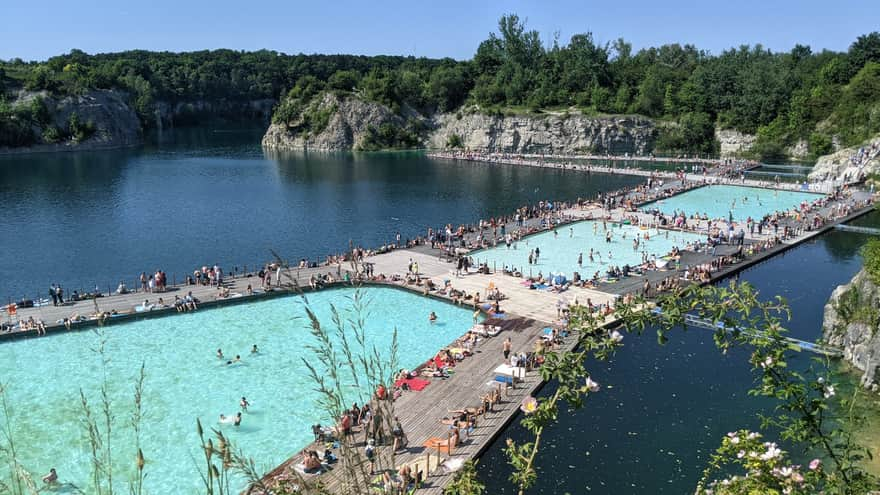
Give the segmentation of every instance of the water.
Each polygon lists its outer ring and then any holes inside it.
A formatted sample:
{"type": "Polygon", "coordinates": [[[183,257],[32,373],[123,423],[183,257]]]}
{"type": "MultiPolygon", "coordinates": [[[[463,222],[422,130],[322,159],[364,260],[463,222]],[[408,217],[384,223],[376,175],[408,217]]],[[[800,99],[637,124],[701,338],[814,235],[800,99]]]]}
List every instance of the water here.
{"type": "MultiPolygon", "coordinates": [[[[565,411],[543,437],[545,448],[538,458],[539,485],[528,494],[589,493],[596,495],[655,493],[675,495],[691,493],[725,432],[740,428],[759,429],[758,413],[771,413],[773,403],[746,395],[753,383],[745,349],[734,349],[726,355],[718,353],[709,330],[672,331],[668,345],[658,346],[652,328],[640,336],[626,336],[624,346],[610,363],[586,363],[604,389],[589,398],[584,409],[574,412],[565,411]]],[[[785,324],[791,336],[811,341],[820,337],[823,307],[835,286],[846,282],[862,267],[858,249],[868,236],[834,231],[743,272],[739,278],[756,286],[767,300],[777,294],[786,297],[793,311],[792,320],[785,324]]],[[[516,421],[488,450],[478,466],[492,494],[516,494],[509,481],[510,470],[503,452],[505,437],[527,442],[529,435],[516,421]]],[[[874,213],[856,222],[868,226],[880,226],[880,214],[874,213]]],[[[804,367],[812,354],[804,353],[795,357],[791,366],[804,367]]],[[[548,395],[554,391],[552,383],[541,392],[548,395]]]]}
{"type": "MultiPolygon", "coordinates": [[[[319,408],[314,385],[303,362],[312,354],[308,347],[315,344],[299,297],[282,298],[109,326],[105,330],[105,354],[109,359],[107,373],[116,422],[113,444],[119,464],[115,473],[118,480],[125,480],[134,454],[131,429],[127,425],[133,405],[133,384],[142,362],[147,372],[144,400],[146,415],[141,439],[147,463],[147,493],[193,493],[201,484],[194,459],[201,459],[194,422],[200,417],[207,431],[219,427],[235,444],[269,470],[312,441],[311,424],[329,421],[319,408]],[[218,424],[219,414],[235,415],[240,397],[246,396],[252,405],[239,428],[218,424]],[[219,347],[229,359],[240,353],[243,364],[227,365],[214,354],[219,347]],[[250,354],[251,345],[258,344],[259,354],[250,354]]],[[[12,405],[14,430],[24,466],[37,474],[56,466],[62,480],[83,488],[88,485],[90,467],[88,446],[80,422],[82,415],[78,393],[81,388],[97,411],[101,381],[100,356],[91,350],[101,341],[94,333],[85,331],[3,343],[0,370],[12,405]]],[[[395,288],[361,288],[361,294],[370,302],[366,328],[368,349],[377,344],[382,355],[387,356],[393,328],[398,328],[400,366],[411,370],[468,330],[472,323],[471,311],[395,288]],[[440,317],[433,325],[426,316],[433,310],[440,317]]],[[[307,296],[324,325],[331,325],[330,304],[349,311],[356,288],[321,291],[307,296]]],[[[351,387],[349,399],[363,404],[372,391],[351,387]]]]}
{"type": "Polygon", "coordinates": [[[476,252],[472,255],[477,262],[487,261],[489,265],[514,267],[525,274],[564,274],[570,278],[575,271],[588,278],[598,271],[601,277],[613,266],[621,267],[625,265],[636,266],[642,264],[643,252],[649,256],[656,255],[658,259],[666,255],[676,246],[683,250],[687,243],[702,240],[705,236],[689,233],[662,231],[656,229],[644,230],[632,225],[608,224],[612,233],[611,242],[606,242],[606,232],[601,221],[583,221],[557,228],[557,233],[545,232],[530,236],[517,243],[516,249],[500,244],[496,247],[476,252]],[[541,250],[537,263],[528,264],[529,253],[537,248],[541,250]],[[634,249],[635,238],[639,239],[639,249],[634,249]],[[594,250],[593,261],[589,259],[590,249],[594,250]],[[578,265],[578,255],[582,257],[582,265],[578,265]],[[643,237],[648,233],[649,239],[643,237]]]}
{"type": "Polygon", "coordinates": [[[790,210],[797,207],[803,202],[810,202],[823,196],[819,194],[803,192],[774,190],[751,187],[720,185],[712,185],[691,190],[666,199],[643,205],[649,209],[658,208],[665,213],[670,214],[683,211],[689,216],[695,214],[706,215],[711,219],[727,219],[732,214],[735,221],[745,221],[750,217],[757,220],[768,214],[778,211],[790,210]]]}
{"type": "Polygon", "coordinates": [[[0,269],[0,295],[1,299],[44,296],[50,283],[61,283],[70,291],[115,288],[122,277],[130,287],[140,273],[164,269],[173,282],[201,265],[219,263],[227,272],[271,260],[271,248],[293,261],[303,257],[315,259],[347,249],[350,240],[372,248],[392,241],[399,231],[405,240],[449,223],[471,223],[493,215],[508,214],[522,205],[548,199],[561,200],[592,196],[597,192],[639,183],[639,178],[533,168],[430,160],[420,153],[337,154],[265,154],[258,144],[263,129],[221,132],[206,129],[176,131],[140,149],[109,152],[0,156],[0,250],[5,254],[0,269]]]}

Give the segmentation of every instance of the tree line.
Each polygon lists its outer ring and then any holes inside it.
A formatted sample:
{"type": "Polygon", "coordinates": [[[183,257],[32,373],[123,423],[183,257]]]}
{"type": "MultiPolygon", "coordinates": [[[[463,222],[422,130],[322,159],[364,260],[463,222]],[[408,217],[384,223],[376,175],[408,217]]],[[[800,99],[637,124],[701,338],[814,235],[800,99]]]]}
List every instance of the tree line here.
{"type": "Polygon", "coordinates": [[[0,146],[15,129],[26,133],[25,112],[10,105],[14,89],[45,90],[58,95],[75,94],[98,88],[125,90],[147,126],[156,102],[279,100],[275,121],[295,119],[312,97],[324,91],[353,92],[399,111],[404,106],[423,112],[477,111],[491,113],[540,113],[549,109],[575,110],[588,114],[640,114],[662,121],[658,147],[670,151],[714,153],[714,130],[717,126],[757,135],[756,153],[764,157],[783,156],[786,148],[803,139],[814,156],[830,152],[834,139],[843,144],[856,144],[880,130],[880,32],[859,36],[846,52],[812,51],[809,46],[797,45],[789,52],[773,52],[760,45],[732,48],[715,55],[691,45],[672,44],[635,50],[624,39],[601,43],[588,32],[571,36],[566,44],[557,36],[547,44],[515,14],[501,17],[498,29],[479,45],[472,59],[464,61],[397,56],[292,55],[266,50],[251,52],[220,50],[181,53],[136,51],[90,55],[76,49],[43,62],[5,61],[0,66],[0,132],[0,146]],[[18,118],[18,127],[9,124],[18,118]]]}

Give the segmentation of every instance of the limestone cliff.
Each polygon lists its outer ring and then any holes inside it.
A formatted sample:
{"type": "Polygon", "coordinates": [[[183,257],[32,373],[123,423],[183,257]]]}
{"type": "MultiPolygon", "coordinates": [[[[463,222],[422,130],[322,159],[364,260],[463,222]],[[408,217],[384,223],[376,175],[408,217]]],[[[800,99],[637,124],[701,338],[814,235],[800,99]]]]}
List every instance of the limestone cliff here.
{"type": "Polygon", "coordinates": [[[384,105],[367,101],[351,95],[341,96],[328,92],[316,98],[293,119],[287,122],[273,122],[261,141],[264,148],[283,150],[304,150],[337,151],[365,149],[372,149],[371,140],[378,139],[378,132],[392,133],[404,128],[407,121],[384,105]]]}
{"type": "Polygon", "coordinates": [[[823,322],[824,340],[831,345],[841,348],[844,352],[844,358],[858,369],[864,372],[861,381],[864,386],[869,387],[880,381],[880,377],[877,373],[880,366],[880,306],[880,288],[871,281],[866,271],[862,270],[847,284],[837,287],[825,307],[823,322]]]}
{"type": "Polygon", "coordinates": [[[597,118],[574,114],[530,116],[499,116],[474,113],[463,114],[440,114],[435,121],[435,128],[429,135],[426,147],[435,149],[446,148],[453,141],[465,149],[520,153],[579,153],[646,154],[652,151],[656,135],[654,122],[646,118],[625,116],[597,118]]]}
{"type": "Polygon", "coordinates": [[[570,153],[581,152],[647,154],[653,149],[656,131],[653,121],[639,117],[612,117],[596,118],[577,115],[505,116],[474,113],[450,113],[426,117],[407,107],[395,112],[386,106],[361,99],[357,96],[326,93],[316,98],[285,122],[274,122],[263,137],[263,146],[272,149],[305,150],[347,150],[393,148],[417,148],[444,149],[452,143],[467,149],[523,153],[570,153]]]}
{"type": "Polygon", "coordinates": [[[731,129],[724,129],[716,128],[715,133],[715,137],[719,144],[719,152],[722,157],[730,157],[737,156],[743,153],[750,151],[757,138],[755,135],[747,134],[731,129]]]}
{"type": "Polygon", "coordinates": [[[863,145],[854,147],[844,148],[834,153],[820,157],[809,175],[809,179],[816,180],[842,178],[847,175],[854,178],[862,174],[880,173],[880,134],[863,145]]]}
{"type": "Polygon", "coordinates": [[[108,149],[136,145],[142,143],[141,124],[136,113],[127,102],[127,95],[122,92],[110,90],[93,90],[81,95],[59,97],[43,92],[19,92],[16,96],[13,105],[29,105],[36,99],[41,99],[43,111],[41,121],[32,123],[33,145],[13,148],[0,148],[0,153],[10,153],[56,151],[108,149]]]}

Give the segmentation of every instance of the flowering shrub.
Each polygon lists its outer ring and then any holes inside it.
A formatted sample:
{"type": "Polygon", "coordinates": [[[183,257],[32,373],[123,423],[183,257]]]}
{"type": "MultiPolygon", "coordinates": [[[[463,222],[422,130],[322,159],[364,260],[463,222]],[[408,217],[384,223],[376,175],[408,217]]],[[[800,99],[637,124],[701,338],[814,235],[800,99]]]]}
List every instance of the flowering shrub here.
{"type": "Polygon", "coordinates": [[[744,430],[728,433],[712,458],[703,480],[697,487],[696,495],[750,495],[758,493],[769,495],[787,495],[814,494],[822,481],[823,475],[820,459],[813,459],[806,468],[790,462],[786,453],[779,448],[776,443],[765,441],[760,433],[744,430]],[[745,472],[708,482],[705,480],[715,471],[731,472],[740,469],[745,472]]]}

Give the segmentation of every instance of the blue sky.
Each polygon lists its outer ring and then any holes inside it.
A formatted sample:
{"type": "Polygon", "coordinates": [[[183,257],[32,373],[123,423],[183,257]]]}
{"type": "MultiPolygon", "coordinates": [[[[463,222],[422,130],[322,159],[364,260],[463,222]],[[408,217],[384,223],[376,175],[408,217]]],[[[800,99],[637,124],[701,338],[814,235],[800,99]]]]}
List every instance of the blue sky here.
{"type": "Polygon", "coordinates": [[[496,28],[498,18],[505,13],[517,13],[547,41],[558,31],[563,41],[576,33],[591,31],[602,43],[622,36],[637,48],[674,42],[691,43],[715,53],[735,45],[760,43],[776,51],[787,51],[797,43],[810,45],[816,51],[825,48],[844,51],[857,36],[880,28],[880,0],[838,0],[833,2],[810,0],[739,0],[731,2],[667,0],[582,1],[562,0],[496,2],[475,0],[342,1],[258,0],[139,0],[135,2],[99,0],[1,0],[0,5],[0,59],[39,60],[77,48],[90,53],[136,49],[180,51],[221,48],[252,50],[266,48],[288,53],[396,54],[470,59],[480,41],[496,28]]]}

